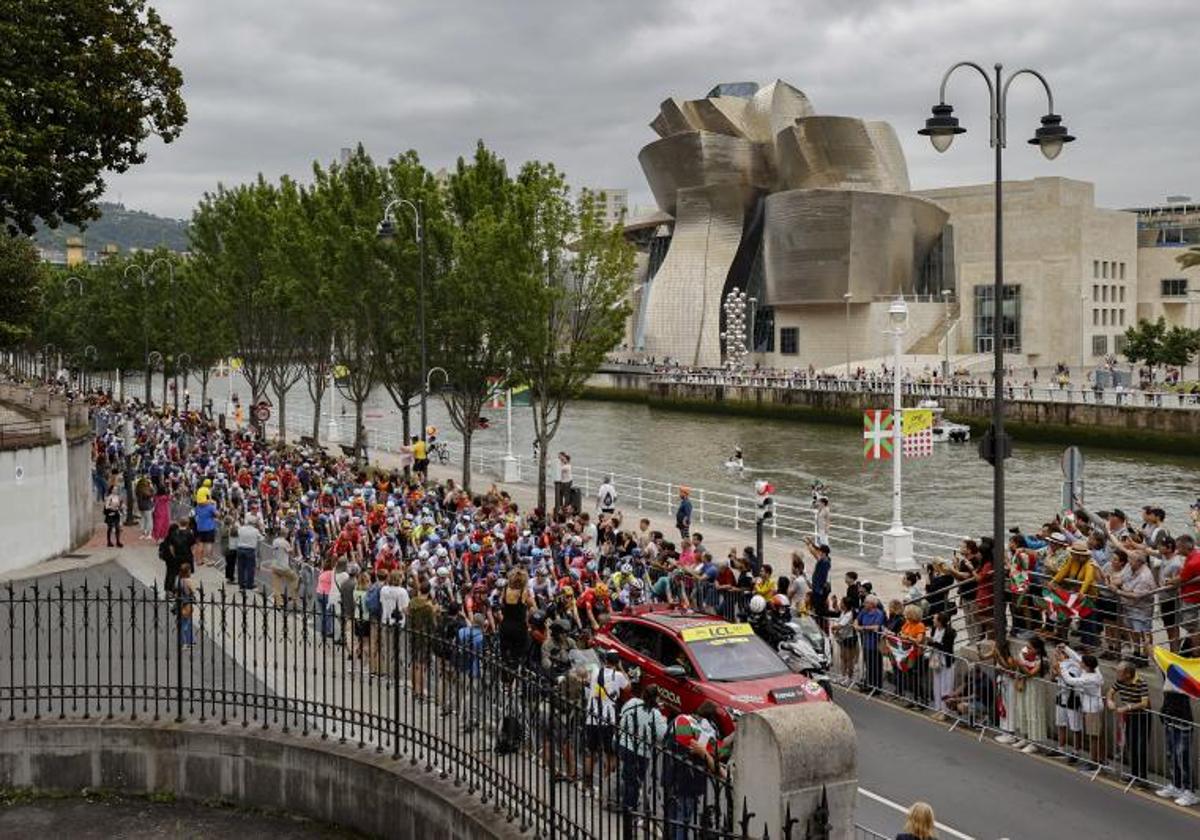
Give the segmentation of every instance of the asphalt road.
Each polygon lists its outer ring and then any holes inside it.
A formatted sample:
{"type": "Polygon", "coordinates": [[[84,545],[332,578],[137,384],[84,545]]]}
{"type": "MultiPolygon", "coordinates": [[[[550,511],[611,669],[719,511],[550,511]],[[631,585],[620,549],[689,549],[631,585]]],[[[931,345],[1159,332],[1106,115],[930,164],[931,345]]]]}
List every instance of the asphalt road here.
{"type": "Polygon", "coordinates": [[[952,732],[920,715],[840,690],[835,699],[854,721],[859,745],[858,765],[860,792],[855,822],[891,838],[903,825],[902,813],[883,799],[902,809],[921,799],[932,804],[940,827],[938,838],[985,840],[1035,840],[1064,837],[1110,840],[1133,838],[1179,838],[1200,836],[1200,810],[1179,808],[1155,799],[1152,794],[1129,792],[1100,778],[1093,781],[1061,762],[1020,753],[964,731],[952,732]]]}

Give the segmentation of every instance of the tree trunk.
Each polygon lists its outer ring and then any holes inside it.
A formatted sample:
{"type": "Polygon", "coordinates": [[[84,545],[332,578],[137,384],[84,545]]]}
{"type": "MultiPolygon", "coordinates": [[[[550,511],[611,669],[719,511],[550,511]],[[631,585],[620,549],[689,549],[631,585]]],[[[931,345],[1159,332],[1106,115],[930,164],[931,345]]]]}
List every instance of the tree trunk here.
{"type": "MultiPolygon", "coordinates": [[[[407,446],[409,442],[411,434],[411,416],[410,399],[406,398],[401,409],[402,425],[402,435],[401,446],[407,446]]],[[[411,472],[411,467],[406,463],[404,469],[404,475],[407,480],[411,472]]]]}
{"type": "Polygon", "coordinates": [[[547,508],[546,501],[547,493],[546,467],[548,459],[547,454],[548,447],[546,442],[540,439],[540,435],[536,438],[538,442],[538,475],[537,506],[546,512],[547,508]]]}
{"type": "Polygon", "coordinates": [[[313,400],[313,414],[311,430],[311,434],[314,444],[319,445],[319,438],[321,422],[321,415],[322,393],[318,390],[313,400]]]}
{"type": "Polygon", "coordinates": [[[471,484],[470,485],[471,473],[471,445],[473,432],[473,428],[467,426],[466,430],[462,431],[463,443],[462,485],[464,491],[470,494],[471,484]]]}
{"type": "Polygon", "coordinates": [[[280,442],[286,443],[287,439],[286,414],[286,390],[280,390],[276,389],[276,395],[278,406],[278,417],[277,421],[278,427],[278,434],[280,442]]]}
{"type": "Polygon", "coordinates": [[[200,375],[202,389],[200,405],[202,413],[207,408],[207,401],[208,387],[210,375],[210,368],[206,366],[202,366],[202,371],[200,375]]]}
{"type": "Polygon", "coordinates": [[[364,433],[363,412],[365,399],[365,398],[355,400],[355,432],[354,437],[355,465],[361,464],[364,441],[364,433]]]}

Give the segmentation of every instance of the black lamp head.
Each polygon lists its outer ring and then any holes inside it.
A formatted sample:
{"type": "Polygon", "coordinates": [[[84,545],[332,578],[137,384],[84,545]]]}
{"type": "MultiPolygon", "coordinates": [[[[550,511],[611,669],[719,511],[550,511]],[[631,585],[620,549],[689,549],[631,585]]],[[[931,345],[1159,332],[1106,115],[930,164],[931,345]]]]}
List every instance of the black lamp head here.
{"type": "Polygon", "coordinates": [[[393,220],[390,216],[386,216],[377,224],[377,238],[382,241],[387,242],[394,240],[395,236],[395,224],[393,220]]]}
{"type": "Polygon", "coordinates": [[[960,126],[957,118],[953,116],[953,106],[944,103],[940,103],[932,108],[933,116],[927,119],[925,128],[919,130],[918,135],[928,136],[937,151],[942,152],[948,149],[955,135],[963,133],[967,130],[960,126]]]}
{"type": "Polygon", "coordinates": [[[1061,151],[1063,144],[1074,141],[1075,137],[1069,134],[1066,127],[1061,124],[1062,120],[1060,115],[1050,113],[1041,118],[1041,127],[1035,131],[1035,136],[1028,141],[1031,145],[1038,145],[1046,158],[1053,161],[1061,151]]]}

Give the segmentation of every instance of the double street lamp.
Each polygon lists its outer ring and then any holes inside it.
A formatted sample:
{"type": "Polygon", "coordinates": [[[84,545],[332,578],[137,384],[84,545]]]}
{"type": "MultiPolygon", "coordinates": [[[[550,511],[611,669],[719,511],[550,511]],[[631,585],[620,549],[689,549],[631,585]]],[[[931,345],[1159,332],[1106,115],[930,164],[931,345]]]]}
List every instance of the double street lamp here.
{"type": "Polygon", "coordinates": [[[420,438],[426,440],[427,417],[427,381],[429,373],[427,362],[427,347],[425,323],[425,257],[423,204],[419,198],[416,204],[405,198],[391,200],[385,207],[383,217],[377,226],[377,237],[382,241],[391,243],[396,237],[396,221],[392,211],[397,207],[406,207],[412,212],[414,219],[414,236],[419,252],[418,297],[418,323],[420,354],[420,379],[426,386],[422,391],[420,401],[420,438]]]}
{"type": "Polygon", "coordinates": [[[1056,159],[1065,144],[1074,140],[1054,110],[1053,94],[1045,77],[1037,71],[1024,67],[1003,78],[1001,63],[994,64],[994,78],[979,64],[965,60],[952,65],[942,77],[939,94],[939,103],[932,108],[932,115],[918,134],[929,137],[936,151],[946,152],[955,136],[966,131],[953,115],[953,107],[945,102],[946,86],[952,74],[961,67],[968,67],[978,72],[989,89],[990,142],[995,158],[994,197],[994,273],[991,332],[994,367],[992,425],[980,445],[980,455],[993,465],[993,602],[995,639],[1006,639],[1006,535],[1004,511],[1004,461],[1011,453],[1011,444],[1004,430],[1003,386],[1004,382],[1003,341],[1003,309],[1004,299],[1002,233],[1002,153],[1007,141],[1007,95],[1013,81],[1022,75],[1032,76],[1041,83],[1047,96],[1048,111],[1028,143],[1039,147],[1048,160],[1056,159]]]}

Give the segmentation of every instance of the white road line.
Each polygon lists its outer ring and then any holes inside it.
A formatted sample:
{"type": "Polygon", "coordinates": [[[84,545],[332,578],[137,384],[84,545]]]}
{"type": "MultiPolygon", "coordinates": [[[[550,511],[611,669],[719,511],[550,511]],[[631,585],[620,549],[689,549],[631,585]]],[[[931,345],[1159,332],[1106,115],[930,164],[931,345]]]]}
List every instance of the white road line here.
{"type": "MultiPolygon", "coordinates": [[[[858,793],[874,801],[890,808],[902,814],[907,814],[909,808],[878,794],[859,786],[858,793]]],[[[935,822],[935,827],[943,834],[961,840],[975,840],[973,837],[939,822],[935,822]]]]}

